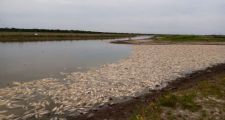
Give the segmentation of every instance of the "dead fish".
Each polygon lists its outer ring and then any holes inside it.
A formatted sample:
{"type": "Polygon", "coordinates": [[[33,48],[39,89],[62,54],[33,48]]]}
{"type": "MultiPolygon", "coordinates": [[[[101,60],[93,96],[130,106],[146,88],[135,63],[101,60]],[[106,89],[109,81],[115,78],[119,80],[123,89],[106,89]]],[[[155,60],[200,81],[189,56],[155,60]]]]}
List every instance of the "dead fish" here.
{"type": "Polygon", "coordinates": [[[27,119],[34,116],[35,114],[36,113],[32,113],[25,115],[21,118],[23,119],[27,119]]]}
{"type": "Polygon", "coordinates": [[[52,111],[53,112],[57,110],[57,106],[53,108],[52,111]]]}
{"type": "Polygon", "coordinates": [[[58,118],[56,117],[54,117],[49,120],[58,120],[58,118]]]}
{"type": "Polygon", "coordinates": [[[44,115],[50,113],[48,110],[43,110],[45,111],[40,111],[39,113],[40,115],[44,115]]]}
{"type": "Polygon", "coordinates": [[[11,119],[16,117],[16,115],[15,114],[11,114],[7,116],[6,119],[11,119]]]}
{"type": "Polygon", "coordinates": [[[7,117],[5,115],[1,115],[0,113],[0,119],[3,120],[7,117]]]}
{"type": "Polygon", "coordinates": [[[0,111],[0,114],[6,113],[8,111],[6,110],[2,110],[4,111],[0,111]]]}

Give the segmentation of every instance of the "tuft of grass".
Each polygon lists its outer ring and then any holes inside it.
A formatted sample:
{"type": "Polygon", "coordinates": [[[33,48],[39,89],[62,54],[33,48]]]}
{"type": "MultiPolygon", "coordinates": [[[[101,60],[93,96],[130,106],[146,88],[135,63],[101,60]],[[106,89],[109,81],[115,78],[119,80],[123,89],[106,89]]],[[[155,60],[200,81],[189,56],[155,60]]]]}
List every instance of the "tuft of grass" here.
{"type": "Polygon", "coordinates": [[[196,94],[193,93],[189,94],[177,95],[169,93],[170,94],[165,95],[160,98],[159,99],[159,100],[158,104],[164,107],[169,107],[174,108],[179,106],[183,109],[185,109],[189,110],[193,112],[198,110],[202,107],[201,106],[197,104],[194,100],[195,100],[196,94]]]}
{"type": "Polygon", "coordinates": [[[132,116],[131,117],[130,119],[133,120],[161,120],[161,119],[160,115],[162,110],[161,109],[159,105],[153,102],[150,102],[152,103],[148,103],[150,104],[146,106],[143,105],[142,107],[138,106],[136,111],[138,112],[132,116]]]}
{"type": "Polygon", "coordinates": [[[181,96],[178,97],[178,101],[182,109],[186,109],[190,111],[194,112],[198,111],[201,107],[201,105],[199,105],[195,102],[196,94],[195,93],[191,93],[189,94],[185,94],[181,96]]]}
{"type": "Polygon", "coordinates": [[[178,97],[176,95],[169,93],[171,94],[168,94],[159,98],[159,100],[158,104],[165,107],[172,107],[173,108],[174,106],[175,108],[178,102],[178,97]]]}
{"type": "MultiPolygon", "coordinates": [[[[223,98],[225,94],[225,78],[223,78],[219,80],[201,81],[203,82],[199,83],[198,88],[203,96],[208,96],[219,98],[223,98]]],[[[219,79],[219,78],[220,77],[216,78],[219,79]]]]}
{"type": "Polygon", "coordinates": [[[201,88],[201,94],[204,96],[214,96],[218,98],[221,98],[222,97],[224,93],[222,91],[219,86],[210,84],[207,82],[202,83],[199,87],[200,90],[201,88]]]}

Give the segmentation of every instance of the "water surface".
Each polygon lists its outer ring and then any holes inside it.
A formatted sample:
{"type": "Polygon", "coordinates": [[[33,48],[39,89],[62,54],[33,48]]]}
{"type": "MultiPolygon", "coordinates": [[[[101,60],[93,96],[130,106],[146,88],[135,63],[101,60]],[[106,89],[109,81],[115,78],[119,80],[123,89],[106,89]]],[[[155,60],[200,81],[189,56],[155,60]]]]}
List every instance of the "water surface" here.
{"type": "Polygon", "coordinates": [[[21,82],[33,80],[40,79],[48,77],[60,77],[62,73],[69,73],[79,71],[84,71],[90,68],[95,68],[103,64],[115,62],[128,56],[131,51],[131,47],[127,45],[123,45],[111,44],[107,41],[93,40],[85,40],[83,41],[60,41],[38,42],[29,42],[7,43],[0,43],[0,86],[5,86],[13,81],[17,81],[21,82]]]}

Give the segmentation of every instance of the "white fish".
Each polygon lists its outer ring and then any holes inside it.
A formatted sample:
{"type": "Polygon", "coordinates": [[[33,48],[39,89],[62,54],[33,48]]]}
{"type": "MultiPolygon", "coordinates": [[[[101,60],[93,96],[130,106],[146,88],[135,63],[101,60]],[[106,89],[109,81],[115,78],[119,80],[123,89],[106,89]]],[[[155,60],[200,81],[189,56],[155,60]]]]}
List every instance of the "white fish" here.
{"type": "Polygon", "coordinates": [[[16,118],[15,117],[17,116],[15,114],[11,114],[7,116],[6,119],[16,118]]]}
{"type": "Polygon", "coordinates": [[[52,111],[53,112],[57,110],[57,106],[53,108],[52,111]]]}
{"type": "Polygon", "coordinates": [[[8,111],[6,110],[2,110],[4,111],[0,111],[0,114],[6,113],[8,111]]]}
{"type": "Polygon", "coordinates": [[[35,113],[31,113],[26,115],[25,115],[21,118],[23,119],[27,119],[35,115],[35,113]]]}

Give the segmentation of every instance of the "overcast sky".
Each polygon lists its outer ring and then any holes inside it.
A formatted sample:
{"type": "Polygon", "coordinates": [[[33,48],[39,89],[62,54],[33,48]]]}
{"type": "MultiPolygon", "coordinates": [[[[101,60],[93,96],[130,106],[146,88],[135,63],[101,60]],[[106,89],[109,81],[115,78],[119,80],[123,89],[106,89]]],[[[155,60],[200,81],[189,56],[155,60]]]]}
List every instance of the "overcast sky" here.
{"type": "Polygon", "coordinates": [[[194,34],[225,34],[225,0],[0,0],[0,27],[32,28],[62,29],[69,29],[88,30],[97,31],[120,32],[164,33],[194,34]]]}

